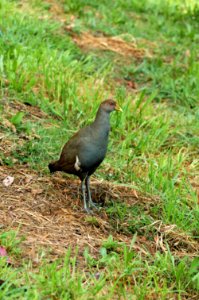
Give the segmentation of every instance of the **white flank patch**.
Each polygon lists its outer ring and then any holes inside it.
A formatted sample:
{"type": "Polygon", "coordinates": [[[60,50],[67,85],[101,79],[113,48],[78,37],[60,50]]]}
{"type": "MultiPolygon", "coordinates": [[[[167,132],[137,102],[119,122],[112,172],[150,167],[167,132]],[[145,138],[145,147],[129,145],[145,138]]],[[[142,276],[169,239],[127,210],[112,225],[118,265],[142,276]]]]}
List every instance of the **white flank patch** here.
{"type": "Polygon", "coordinates": [[[78,172],[80,169],[81,164],[79,159],[77,155],[76,157],[76,161],[74,165],[75,168],[78,172]]]}

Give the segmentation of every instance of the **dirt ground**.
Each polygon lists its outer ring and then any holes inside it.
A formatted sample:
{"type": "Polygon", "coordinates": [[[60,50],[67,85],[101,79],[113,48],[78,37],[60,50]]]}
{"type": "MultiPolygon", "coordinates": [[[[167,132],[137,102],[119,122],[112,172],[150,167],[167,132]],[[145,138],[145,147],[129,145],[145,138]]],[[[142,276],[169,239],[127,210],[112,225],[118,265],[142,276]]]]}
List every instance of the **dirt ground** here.
{"type": "MultiPolygon", "coordinates": [[[[64,255],[69,246],[75,249],[77,245],[79,249],[79,255],[82,255],[86,246],[88,246],[92,255],[97,256],[102,242],[108,238],[110,234],[118,241],[130,244],[133,235],[117,232],[117,223],[114,227],[108,216],[103,208],[98,212],[91,216],[87,215],[83,210],[79,185],[79,181],[74,179],[63,178],[61,174],[56,174],[52,176],[42,176],[27,167],[18,166],[12,167],[0,166],[0,217],[1,229],[7,230],[18,230],[18,236],[25,236],[25,240],[22,243],[23,255],[36,262],[42,249],[49,254],[53,260],[60,256],[64,255]],[[7,176],[14,176],[14,183],[8,187],[3,186],[2,181],[7,176]]],[[[157,250],[166,251],[165,241],[169,242],[174,252],[180,256],[188,255],[195,256],[197,249],[197,244],[175,230],[174,226],[165,226],[158,221],[154,226],[157,226],[157,235],[154,241],[149,241],[145,236],[138,236],[134,248],[143,255],[154,254],[157,250]]],[[[138,201],[147,204],[151,199],[139,196],[135,191],[125,187],[115,186],[105,182],[94,180],[92,182],[92,192],[94,200],[106,205],[106,200],[111,199],[117,201],[123,197],[128,205],[135,205],[138,201]]]]}
{"type": "MultiPolygon", "coordinates": [[[[26,239],[23,243],[26,254],[32,258],[35,258],[38,251],[41,247],[48,249],[55,257],[64,254],[70,245],[71,247],[79,246],[80,252],[88,245],[92,253],[97,253],[102,241],[107,239],[111,233],[118,241],[130,242],[132,237],[121,234],[118,234],[114,228],[109,224],[109,220],[107,215],[103,209],[92,216],[87,215],[83,210],[78,180],[63,179],[59,174],[51,176],[40,176],[35,172],[25,167],[11,167],[0,167],[0,180],[1,184],[0,191],[0,212],[1,228],[8,230],[14,229],[19,231],[19,235],[25,235],[26,239]],[[3,186],[2,181],[7,176],[14,176],[14,183],[8,187],[3,186]]],[[[100,202],[110,195],[117,198],[120,195],[115,193],[114,189],[105,184],[96,181],[92,183],[92,191],[94,200],[100,202]]]]}

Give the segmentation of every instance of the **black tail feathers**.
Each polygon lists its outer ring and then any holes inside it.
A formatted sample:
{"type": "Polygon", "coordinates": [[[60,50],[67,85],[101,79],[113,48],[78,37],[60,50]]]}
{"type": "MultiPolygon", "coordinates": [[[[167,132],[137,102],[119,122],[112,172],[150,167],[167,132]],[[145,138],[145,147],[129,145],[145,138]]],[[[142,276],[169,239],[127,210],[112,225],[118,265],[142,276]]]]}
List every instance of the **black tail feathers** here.
{"type": "Polygon", "coordinates": [[[52,162],[54,163],[49,163],[48,167],[50,171],[50,173],[56,172],[57,170],[56,166],[56,162],[52,162]]]}

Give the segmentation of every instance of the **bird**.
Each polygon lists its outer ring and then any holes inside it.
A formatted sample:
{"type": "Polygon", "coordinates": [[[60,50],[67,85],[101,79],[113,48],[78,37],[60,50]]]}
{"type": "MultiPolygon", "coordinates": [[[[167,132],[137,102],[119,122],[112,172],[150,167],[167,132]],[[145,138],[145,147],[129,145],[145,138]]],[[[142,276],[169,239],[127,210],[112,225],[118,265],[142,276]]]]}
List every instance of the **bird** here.
{"type": "Polygon", "coordinates": [[[91,213],[93,208],[97,208],[95,204],[92,200],[90,189],[90,177],[100,165],[104,159],[106,155],[108,143],[109,134],[110,130],[110,114],[114,111],[122,111],[121,107],[118,105],[116,101],[111,99],[107,99],[101,103],[99,107],[94,120],[91,124],[87,126],[82,128],[67,141],[62,150],[60,157],[57,161],[49,163],[48,167],[51,173],[58,171],[62,171],[66,173],[71,174],[78,176],[81,181],[81,188],[83,199],[84,209],[87,213],[91,213]]]}

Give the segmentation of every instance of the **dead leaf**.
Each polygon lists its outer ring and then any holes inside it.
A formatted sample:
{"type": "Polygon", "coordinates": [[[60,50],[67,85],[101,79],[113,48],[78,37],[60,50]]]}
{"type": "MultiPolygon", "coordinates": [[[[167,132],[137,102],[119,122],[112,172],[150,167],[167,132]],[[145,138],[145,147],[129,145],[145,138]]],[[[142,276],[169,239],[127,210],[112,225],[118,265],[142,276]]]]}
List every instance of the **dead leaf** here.
{"type": "Polygon", "coordinates": [[[8,258],[8,254],[5,248],[1,246],[0,247],[0,257],[7,257],[7,262],[10,266],[12,263],[9,257],[8,258]]]}
{"type": "Polygon", "coordinates": [[[7,252],[5,248],[0,246],[0,256],[4,257],[7,256],[7,252]]]}
{"type": "Polygon", "coordinates": [[[135,82],[131,81],[127,81],[127,85],[129,88],[136,89],[137,87],[135,82]]]}
{"type": "Polygon", "coordinates": [[[3,185],[6,187],[10,186],[14,181],[14,177],[10,176],[7,176],[3,181],[3,185]]]}
{"type": "Polygon", "coordinates": [[[133,190],[134,197],[135,196],[138,200],[138,195],[136,190],[133,190]]]}

